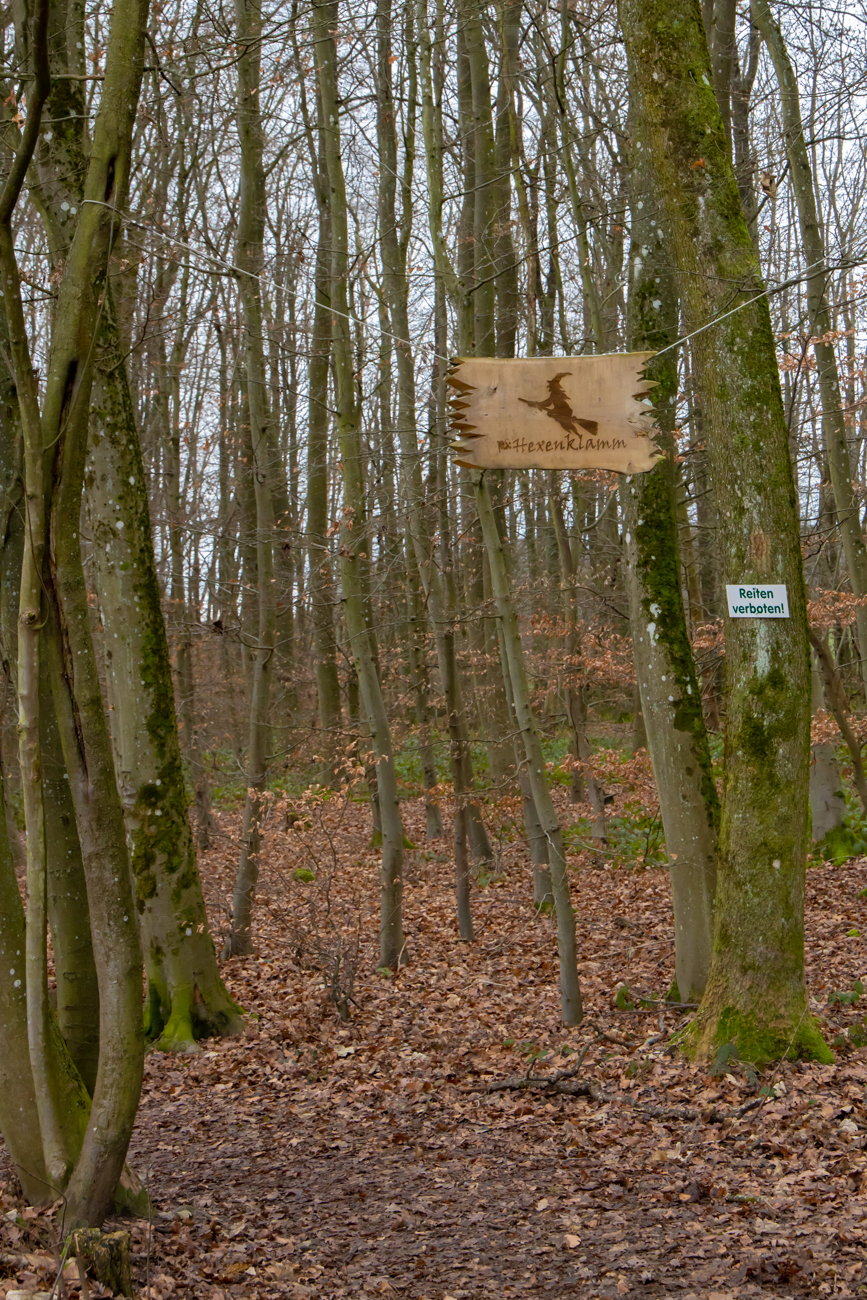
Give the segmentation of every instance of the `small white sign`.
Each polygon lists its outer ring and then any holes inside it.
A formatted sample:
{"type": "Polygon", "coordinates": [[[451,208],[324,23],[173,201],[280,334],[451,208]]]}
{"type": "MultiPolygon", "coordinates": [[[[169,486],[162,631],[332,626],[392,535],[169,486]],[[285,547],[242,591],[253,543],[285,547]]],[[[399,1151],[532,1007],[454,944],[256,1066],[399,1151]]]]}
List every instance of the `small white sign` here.
{"type": "Polygon", "coordinates": [[[736,585],[726,584],[729,617],[734,618],[789,618],[789,611],[786,584],[751,584],[745,583],[736,585]]]}

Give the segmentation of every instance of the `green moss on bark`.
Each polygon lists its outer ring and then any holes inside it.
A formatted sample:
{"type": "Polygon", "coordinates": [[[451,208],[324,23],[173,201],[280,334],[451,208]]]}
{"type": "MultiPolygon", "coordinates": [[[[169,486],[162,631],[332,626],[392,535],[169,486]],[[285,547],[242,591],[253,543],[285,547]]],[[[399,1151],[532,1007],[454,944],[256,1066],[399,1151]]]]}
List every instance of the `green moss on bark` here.
{"type": "Polygon", "coordinates": [[[220,979],[201,894],[195,848],[188,817],[189,800],[178,735],[171,666],[153,552],[145,474],[110,293],[100,335],[100,366],[95,403],[98,432],[91,441],[88,500],[95,547],[97,583],[106,631],[106,660],[119,774],[125,797],[125,812],[139,923],[142,936],[149,990],[144,1022],[149,1037],[160,1038],[171,1016],[174,991],[195,990],[192,1030],[196,1037],[239,1030],[240,1014],[220,979]]]}
{"type": "Polygon", "coordinates": [[[192,987],[175,987],[172,993],[170,1012],[160,1036],[154,1044],[154,1050],[192,1054],[200,1051],[196,1044],[193,1020],[193,1011],[195,991],[192,987]]]}
{"type": "Polygon", "coordinates": [[[679,694],[674,703],[674,728],[691,736],[695,761],[700,765],[702,775],[701,788],[709,822],[717,829],[719,818],[719,801],[714,781],[699,687],[686,627],[681,589],[681,566],[676,544],[677,529],[672,496],[671,463],[669,459],[656,467],[647,477],[641,493],[641,516],[634,529],[643,591],[642,604],[648,624],[654,626],[653,639],[664,647],[679,694]]]}
{"type": "MultiPolygon", "coordinates": [[[[814,1018],[804,1011],[795,1023],[769,1024],[755,1015],[730,1006],[725,1008],[719,1013],[710,1045],[712,1052],[727,1043],[733,1043],[737,1048],[739,1059],[761,1068],[772,1062],[784,1059],[803,1059],[829,1064],[834,1062],[833,1054],[825,1043],[814,1018]]],[[[697,1033],[690,1026],[684,1038],[684,1047],[689,1054],[695,1054],[698,1046],[703,1057],[709,1055],[706,1043],[697,1044],[697,1033]]]]}
{"type": "Polygon", "coordinates": [[[711,958],[719,811],[698,681],[691,650],[683,599],[676,490],[678,483],[673,434],[677,391],[677,360],[670,347],[677,334],[678,304],[663,227],[665,223],[653,190],[653,176],[645,143],[637,138],[633,150],[631,210],[633,243],[631,252],[628,322],[629,348],[658,351],[647,367],[647,378],[656,384],[652,396],[662,460],[649,474],[635,476],[623,485],[623,518],[627,562],[626,583],[648,748],[652,758],[670,863],[675,930],[675,980],[689,999],[704,990],[711,958]]]}
{"type": "Polygon", "coordinates": [[[666,216],[669,262],[674,266],[699,389],[717,500],[720,558],[725,580],[787,584],[789,620],[732,620],[726,624],[726,748],[713,959],[706,992],[690,1033],[694,1053],[710,1053],[720,1033],[730,1033],[734,1007],[747,1051],[760,1056],[783,1050],[786,1030],[808,1051],[819,1052],[813,1031],[799,1026],[805,1004],[803,944],[804,873],[809,809],[808,788],[810,677],[797,501],[769,312],[716,101],[699,0],[620,0],[620,11],[638,117],[638,132],[650,152],[655,185],[666,216]]]}

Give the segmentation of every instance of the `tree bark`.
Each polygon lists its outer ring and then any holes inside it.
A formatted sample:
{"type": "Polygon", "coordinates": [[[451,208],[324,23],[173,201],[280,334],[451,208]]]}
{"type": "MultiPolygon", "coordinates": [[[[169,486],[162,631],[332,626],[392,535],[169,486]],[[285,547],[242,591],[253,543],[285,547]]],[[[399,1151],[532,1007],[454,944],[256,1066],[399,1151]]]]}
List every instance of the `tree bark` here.
{"type": "Polygon", "coordinates": [[[548,859],[557,923],[557,936],[560,965],[561,1011],[564,1026],[575,1026],[581,1023],[583,1012],[577,969],[574,912],[572,906],[560,825],[548,788],[540,739],[532,709],[523,652],[502,543],[483,472],[473,471],[476,501],[491,570],[491,579],[505,646],[517,724],[522,736],[530,787],[542,830],[548,843],[548,859]]]}
{"type": "MultiPolygon", "coordinates": [[[[626,578],[636,669],[649,753],[652,761],[669,862],[675,930],[675,985],[671,992],[675,1001],[699,1001],[706,986],[712,951],[719,808],[699,687],[689,640],[683,598],[677,522],[674,417],[678,380],[676,354],[672,349],[648,365],[647,374],[657,385],[652,396],[663,459],[649,473],[624,479],[621,489],[626,560],[626,578]]],[[[648,174],[649,151],[643,147],[635,151],[632,203],[632,259],[629,298],[629,347],[634,350],[663,350],[677,335],[677,298],[664,236],[666,226],[648,174]]]]}
{"type": "Polygon", "coordinates": [[[261,44],[261,14],[251,0],[235,0],[236,33],[239,46],[237,119],[241,156],[238,226],[235,255],[244,330],[244,349],[255,508],[256,566],[258,622],[254,656],[247,763],[247,788],[240,860],[234,889],[232,929],[225,942],[224,956],[252,954],[253,899],[259,872],[260,829],[267,778],[270,739],[269,712],[277,620],[274,574],[274,458],[263,342],[263,318],[260,276],[262,270],[266,210],[263,135],[260,104],[261,44]]]}
{"type": "Polygon", "coordinates": [[[808,817],[810,667],[796,495],[769,312],[712,84],[712,72],[697,0],[621,0],[620,13],[632,86],[640,116],[638,133],[648,150],[667,224],[687,332],[699,330],[692,342],[720,511],[720,543],[723,568],[728,581],[786,583],[791,617],[786,620],[726,620],[726,772],[720,836],[714,950],[705,996],[689,1031],[689,1048],[705,1060],[722,1044],[735,1041],[742,1059],[759,1063],[794,1053],[832,1060],[809,1012],[804,981],[804,896],[808,817]]]}
{"type": "Polygon", "coordinates": [[[188,811],[188,798],[180,747],[168,645],[156,571],[145,471],[110,293],[106,293],[93,398],[93,419],[87,468],[86,494],[96,582],[105,633],[105,662],[113,745],[128,840],[138,923],[148,983],[144,1028],[159,1050],[195,1052],[197,1038],[238,1031],[241,1018],[220,977],[208,925],[188,811]]]}
{"type": "Polygon", "coordinates": [[[62,748],[47,665],[40,664],[40,728],[44,808],[47,848],[47,905],[53,952],[57,993],[57,1023],[75,1066],[88,1092],[92,1094],[95,1088],[99,1055],[99,993],[82,856],[69,782],[62,755],[62,748]]]}
{"type": "MultiPolygon", "coordinates": [[[[207,921],[190,829],[167,642],[156,573],[146,479],[124,353],[110,289],[106,288],[100,316],[93,396],[94,425],[100,430],[92,439],[87,478],[87,506],[93,539],[99,539],[92,553],[105,639],[112,737],[131,852],[138,921],[148,979],[147,1031],[166,1049],[195,1050],[194,1037],[238,1028],[239,1016],[220,979],[207,921]]],[[[68,256],[71,231],[66,228],[66,212],[81,203],[88,141],[73,107],[84,110],[83,72],[83,12],[73,8],[51,42],[50,61],[55,80],[49,101],[56,127],[41,138],[35,164],[39,183],[32,190],[47,230],[53,257],[62,262],[68,256]]],[[[46,815],[53,825],[48,845],[74,833],[69,827],[69,789],[61,772],[46,787],[46,815]]],[[[71,840],[62,873],[66,881],[64,906],[50,906],[53,933],[82,934],[70,904],[77,894],[68,856],[76,850],[71,840]]],[[[93,1087],[96,1067],[87,1065],[70,1041],[73,1056],[88,1087],[93,1087]]],[[[58,999],[59,1022],[67,1037],[73,1007],[58,999]]],[[[85,987],[86,965],[71,984],[80,1000],[85,987]]]]}
{"type": "Polygon", "coordinates": [[[860,744],[855,736],[848,719],[848,710],[845,692],[828,643],[827,636],[821,636],[811,628],[809,632],[810,641],[816,654],[825,687],[825,697],[848,749],[853,769],[853,780],[863,807],[867,813],[867,784],[860,744]]]}
{"type": "Polygon", "coordinates": [[[28,1048],[27,1008],[25,966],[25,918],[4,821],[0,821],[0,991],[0,1025],[3,1041],[3,1051],[0,1055],[0,1130],[25,1195],[32,1204],[48,1204],[55,1198],[55,1186],[46,1169],[34,1083],[28,1048]]]}
{"type": "Polygon", "coordinates": [[[332,246],[331,289],[332,333],[337,436],[340,449],[345,506],[341,528],[342,594],[345,621],[371,740],[382,825],[380,932],[380,966],[396,968],[404,949],[402,918],[403,876],[403,834],[390,729],[377,666],[365,595],[364,568],[368,560],[364,547],[365,525],[364,456],[349,327],[347,279],[349,273],[347,207],[342,163],[335,33],[338,28],[338,0],[312,5],[320,113],[324,136],[332,246]]]}
{"type": "Polygon", "coordinates": [[[330,235],[324,179],[321,174],[323,145],[313,150],[319,217],[314,285],[315,299],[310,359],[308,363],[307,532],[311,620],[316,657],[316,677],[319,724],[323,752],[321,778],[330,785],[336,776],[338,741],[342,717],[339,679],[336,656],[335,609],[337,600],[328,537],[329,518],[328,431],[329,422],[328,379],[331,350],[331,319],[329,309],[330,266],[329,261],[330,235]]]}
{"type": "MultiPolygon", "coordinates": [[[[436,356],[433,379],[431,434],[437,449],[438,518],[431,521],[426,513],[420,455],[415,434],[414,374],[410,347],[399,346],[397,352],[400,392],[406,403],[399,418],[406,499],[410,508],[410,532],[434,632],[449,729],[451,766],[456,808],[464,807],[467,815],[455,824],[467,834],[475,859],[488,862],[494,856],[477,801],[472,796],[474,783],[467,710],[457,657],[458,602],[452,525],[448,502],[447,461],[445,456],[447,395],[446,390],[447,317],[446,296],[451,297],[462,314],[464,333],[471,328],[466,319],[466,296],[448,257],[442,228],[443,194],[443,123],[437,110],[437,95],[442,89],[434,70],[432,43],[424,6],[419,6],[417,27],[421,92],[421,113],[429,200],[428,221],[434,252],[435,272],[434,336],[436,356]],[[439,547],[434,546],[431,531],[439,531],[439,547]]],[[[395,294],[395,329],[409,339],[408,294],[404,261],[392,263],[400,291],[395,294]]],[[[389,53],[381,49],[381,80],[385,82],[389,53]]],[[[442,8],[438,9],[436,32],[442,29],[442,8]]],[[[412,195],[404,194],[404,211],[412,195]]],[[[394,141],[386,144],[396,157],[394,141]]],[[[386,292],[389,284],[387,267],[386,292]]]]}
{"type": "Polygon", "coordinates": [[[580,651],[576,589],[576,570],[562,508],[558,485],[552,484],[551,502],[558,553],[562,592],[562,614],[567,628],[564,640],[567,679],[564,690],[568,725],[572,732],[573,755],[581,765],[581,785],[589,800],[593,815],[593,838],[604,844],[606,840],[606,821],[604,791],[588,766],[591,750],[586,731],[587,712],[584,691],[583,670],[578,667],[577,660],[580,651]]]}
{"type": "MultiPolygon", "coordinates": [[[[126,200],[132,126],[140,86],[145,7],[136,0],[120,0],[113,11],[102,93],[88,165],[84,202],[77,214],[51,329],[49,357],[42,408],[30,357],[11,230],[11,217],[39,129],[41,101],[48,80],[47,53],[39,44],[40,19],[20,35],[25,49],[32,33],[35,85],[20,148],[0,200],[0,243],[11,358],[21,414],[25,453],[25,490],[41,530],[29,529],[28,547],[42,547],[45,561],[38,579],[48,607],[42,612],[29,573],[21,586],[23,627],[43,635],[82,850],[100,994],[100,1057],[91,1114],[67,1189],[66,1224],[102,1221],[118,1182],[138,1100],[143,1056],[141,1017],[141,959],[133,917],[125,839],[92,643],[78,532],[95,335],[116,217],[126,200]]],[[[26,646],[27,672],[19,685],[30,709],[34,655],[26,646]]],[[[53,1134],[42,1127],[49,1178],[57,1147],[53,1134]]],[[[51,1039],[43,1017],[31,1019],[44,1050],[51,1039]]],[[[34,849],[38,852],[40,808],[32,807],[34,849]]],[[[38,1067],[62,1086],[64,1070],[38,1067]]],[[[27,990],[35,1010],[40,994],[27,990]]],[[[39,977],[34,938],[33,969],[39,977]]],[[[34,930],[41,919],[34,908],[34,930]]],[[[30,758],[31,735],[25,739],[30,758]]]]}
{"type": "MultiPolygon", "coordinates": [[[[829,740],[811,745],[810,796],[812,837],[814,842],[821,841],[828,832],[843,825],[846,812],[846,806],[842,791],[842,783],[834,740],[829,740]]],[[[814,712],[827,706],[824,678],[814,654],[812,677],[812,707],[814,712]]]]}

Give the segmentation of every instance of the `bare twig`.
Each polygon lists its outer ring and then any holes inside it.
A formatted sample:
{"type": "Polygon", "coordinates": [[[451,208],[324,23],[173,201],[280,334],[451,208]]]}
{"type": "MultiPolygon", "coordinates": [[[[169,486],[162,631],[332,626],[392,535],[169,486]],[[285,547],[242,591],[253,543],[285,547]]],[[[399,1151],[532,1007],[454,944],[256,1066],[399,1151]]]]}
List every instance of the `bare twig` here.
{"type": "Polygon", "coordinates": [[[67,1237],[48,1299],[53,1300],[59,1285],[61,1296],[66,1297],[67,1293],[63,1276],[64,1269],[66,1261],[73,1239],[73,1234],[69,1234],[67,1237]]]}

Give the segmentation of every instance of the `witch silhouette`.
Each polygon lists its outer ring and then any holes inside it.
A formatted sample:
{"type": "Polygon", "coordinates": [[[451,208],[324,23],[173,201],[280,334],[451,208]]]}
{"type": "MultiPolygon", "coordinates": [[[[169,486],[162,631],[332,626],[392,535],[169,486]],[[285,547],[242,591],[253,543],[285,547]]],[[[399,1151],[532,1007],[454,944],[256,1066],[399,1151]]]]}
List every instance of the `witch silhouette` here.
{"type": "Polygon", "coordinates": [[[548,397],[541,402],[522,398],[517,399],[526,405],[544,412],[548,417],[554,420],[568,433],[578,433],[579,428],[593,434],[597,432],[598,425],[596,421],[580,419],[575,416],[565,392],[560,381],[572,372],[560,372],[547,381],[548,397]]]}

